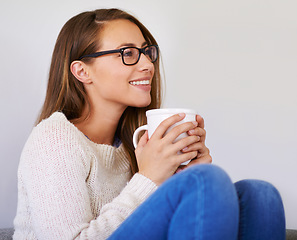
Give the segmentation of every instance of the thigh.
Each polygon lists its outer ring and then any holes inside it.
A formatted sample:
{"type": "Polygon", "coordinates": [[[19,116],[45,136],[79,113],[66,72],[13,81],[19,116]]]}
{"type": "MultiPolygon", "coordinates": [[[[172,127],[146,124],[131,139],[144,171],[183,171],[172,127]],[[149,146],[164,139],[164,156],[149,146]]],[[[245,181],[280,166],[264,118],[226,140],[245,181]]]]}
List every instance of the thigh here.
{"type": "Polygon", "coordinates": [[[115,232],[111,235],[110,239],[140,239],[144,240],[149,239],[156,239],[160,240],[165,239],[200,239],[236,239],[238,226],[238,205],[236,191],[230,179],[224,171],[218,167],[208,164],[202,164],[190,168],[175,175],[159,187],[160,188],[132,213],[115,232]]]}

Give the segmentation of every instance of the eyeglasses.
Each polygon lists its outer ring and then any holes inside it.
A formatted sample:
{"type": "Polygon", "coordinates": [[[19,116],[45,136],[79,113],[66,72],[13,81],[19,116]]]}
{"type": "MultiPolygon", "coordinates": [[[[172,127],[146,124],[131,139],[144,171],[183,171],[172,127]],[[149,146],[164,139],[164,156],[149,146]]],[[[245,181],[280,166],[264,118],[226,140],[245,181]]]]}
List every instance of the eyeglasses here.
{"type": "Polygon", "coordinates": [[[126,47],[114,50],[104,51],[98,52],[91,54],[85,55],[79,58],[78,60],[80,60],[84,58],[94,58],[108,54],[116,53],[120,53],[122,58],[122,61],[124,65],[133,65],[137,64],[140,58],[141,53],[142,53],[153,63],[157,60],[158,56],[158,46],[156,45],[150,45],[143,48],[131,47],[126,47]]]}

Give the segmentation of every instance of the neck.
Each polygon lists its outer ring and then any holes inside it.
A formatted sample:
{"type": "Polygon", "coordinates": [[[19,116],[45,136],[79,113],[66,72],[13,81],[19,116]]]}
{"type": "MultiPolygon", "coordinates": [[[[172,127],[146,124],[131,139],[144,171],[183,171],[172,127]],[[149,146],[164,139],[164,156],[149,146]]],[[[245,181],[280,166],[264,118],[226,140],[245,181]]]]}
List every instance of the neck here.
{"type": "Polygon", "coordinates": [[[109,108],[105,107],[104,110],[97,105],[96,108],[93,106],[91,106],[91,112],[88,118],[84,119],[86,115],[87,117],[87,112],[85,111],[81,118],[74,122],[75,126],[83,133],[92,141],[99,144],[106,144],[111,145],[113,144],[116,131],[119,121],[126,107],[121,106],[115,107],[114,106],[109,108]]]}

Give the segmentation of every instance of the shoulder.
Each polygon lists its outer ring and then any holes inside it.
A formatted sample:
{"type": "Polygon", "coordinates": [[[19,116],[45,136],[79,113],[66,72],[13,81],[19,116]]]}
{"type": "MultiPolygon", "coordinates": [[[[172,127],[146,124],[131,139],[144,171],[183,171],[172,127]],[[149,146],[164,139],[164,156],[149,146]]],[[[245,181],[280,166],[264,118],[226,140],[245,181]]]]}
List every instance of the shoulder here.
{"type": "Polygon", "coordinates": [[[47,129],[63,131],[64,130],[72,130],[72,131],[77,133],[80,132],[76,128],[66,117],[62,112],[55,112],[48,118],[43,120],[33,129],[33,133],[47,129]]]}
{"type": "Polygon", "coordinates": [[[87,163],[89,148],[85,140],[83,133],[78,130],[72,123],[68,121],[64,114],[60,112],[55,112],[48,118],[39,123],[32,131],[23,149],[21,157],[21,162],[37,165],[41,164],[47,166],[51,164],[58,164],[64,162],[67,164],[78,164],[74,161],[80,159],[79,164],[83,164],[87,169],[89,164],[87,163]]]}
{"type": "Polygon", "coordinates": [[[64,114],[60,112],[54,112],[50,117],[46,119],[41,121],[33,130],[29,138],[35,139],[44,143],[48,143],[63,142],[63,141],[70,142],[74,142],[72,141],[78,142],[83,139],[83,134],[69,121],[68,120],[64,114]]]}

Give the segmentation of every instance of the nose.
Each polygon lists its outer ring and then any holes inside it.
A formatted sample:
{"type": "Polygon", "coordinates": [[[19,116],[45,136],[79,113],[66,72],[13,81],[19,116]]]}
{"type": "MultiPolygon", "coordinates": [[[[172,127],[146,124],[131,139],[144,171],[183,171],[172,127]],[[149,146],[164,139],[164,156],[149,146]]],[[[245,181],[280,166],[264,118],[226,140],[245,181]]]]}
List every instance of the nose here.
{"type": "Polygon", "coordinates": [[[154,65],[151,61],[145,54],[141,53],[140,56],[140,58],[137,65],[139,66],[141,71],[153,71],[154,69],[154,65]]]}

